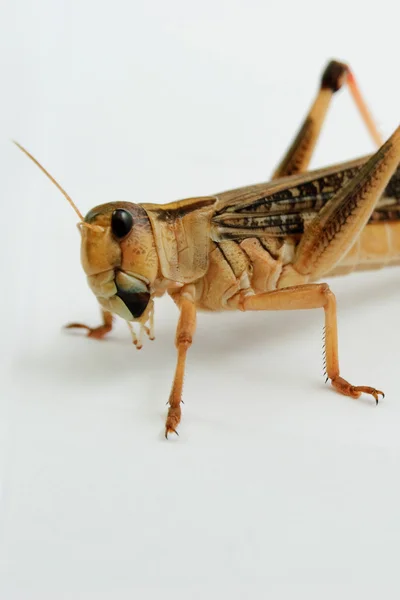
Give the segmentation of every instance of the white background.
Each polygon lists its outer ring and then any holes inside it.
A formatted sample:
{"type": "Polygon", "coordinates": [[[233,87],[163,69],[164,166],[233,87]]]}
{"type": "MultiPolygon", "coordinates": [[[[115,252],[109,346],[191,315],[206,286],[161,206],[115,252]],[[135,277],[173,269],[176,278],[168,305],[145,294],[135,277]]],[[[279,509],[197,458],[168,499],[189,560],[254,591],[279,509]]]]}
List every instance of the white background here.
{"type": "MultiPolygon", "coordinates": [[[[313,99],[323,67],[331,57],[349,61],[385,138],[398,126],[400,101],[398,3],[310,2],[141,0],[105,2],[3,1],[0,16],[1,94],[0,98],[1,290],[0,511],[0,597],[5,600],[46,599],[247,598],[376,597],[399,598],[400,489],[399,268],[331,281],[338,298],[340,354],[343,375],[355,384],[373,384],[387,392],[378,409],[368,397],[355,402],[324,387],[322,373],[322,311],[258,314],[201,315],[187,367],[184,414],[179,439],[163,440],[163,426],[175,362],[173,338],[178,313],[169,298],[156,304],[156,340],[137,352],[122,321],[103,344],[61,330],[62,324],[75,319],[98,324],[98,311],[80,266],[76,217],[57,189],[8,141],[13,137],[32,151],[64,186],[85,214],[94,204],[116,200],[161,203],[261,181],[269,177],[313,99]]],[[[336,96],[312,166],[319,166],[369,153],[374,149],[346,90],[336,96]]]]}

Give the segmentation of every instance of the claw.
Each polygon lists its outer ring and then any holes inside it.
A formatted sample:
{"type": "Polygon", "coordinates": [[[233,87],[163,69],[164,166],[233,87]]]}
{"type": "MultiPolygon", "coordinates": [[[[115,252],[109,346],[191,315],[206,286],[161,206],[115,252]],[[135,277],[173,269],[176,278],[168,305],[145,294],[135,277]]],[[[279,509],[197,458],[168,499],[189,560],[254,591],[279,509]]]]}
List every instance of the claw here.
{"type": "Polygon", "coordinates": [[[382,391],[367,387],[361,386],[359,386],[355,388],[356,391],[363,392],[369,394],[373,396],[377,406],[379,402],[379,395],[381,395],[383,400],[385,396],[385,395],[382,391]]]}
{"type": "Polygon", "coordinates": [[[181,416],[181,412],[180,405],[174,406],[170,405],[166,422],[165,429],[165,436],[168,440],[168,433],[173,432],[179,436],[179,435],[176,429],[180,422],[181,416]]]}
{"type": "Polygon", "coordinates": [[[375,390],[375,393],[372,393],[373,397],[374,396],[376,403],[377,406],[379,402],[379,394],[383,395],[382,396],[382,400],[385,396],[385,395],[382,391],[378,390],[375,390]]]}
{"type": "Polygon", "coordinates": [[[382,395],[382,398],[386,397],[383,392],[372,387],[366,386],[353,386],[341,377],[337,377],[331,381],[332,384],[337,390],[345,395],[355,398],[357,398],[363,393],[369,394],[373,396],[375,401],[377,405],[379,401],[379,395],[382,395]]]}
{"type": "Polygon", "coordinates": [[[177,430],[173,428],[169,427],[166,427],[165,433],[165,437],[168,441],[168,434],[172,432],[173,433],[175,433],[179,438],[179,434],[177,430]]]}

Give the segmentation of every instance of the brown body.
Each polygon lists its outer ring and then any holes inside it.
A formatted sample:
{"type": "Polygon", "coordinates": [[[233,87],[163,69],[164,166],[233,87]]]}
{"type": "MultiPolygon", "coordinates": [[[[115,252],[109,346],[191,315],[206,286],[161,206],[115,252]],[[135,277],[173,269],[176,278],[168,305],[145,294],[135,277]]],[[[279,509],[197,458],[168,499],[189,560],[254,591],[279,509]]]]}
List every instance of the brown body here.
{"type": "Polygon", "coordinates": [[[375,269],[400,263],[400,168],[396,170],[376,203],[376,207],[350,247],[345,244],[339,255],[317,274],[312,268],[309,273],[301,272],[293,266],[309,225],[340,190],[357,175],[368,160],[364,158],[349,163],[308,173],[304,176],[293,175],[275,181],[221,193],[210,197],[181,200],[167,205],[112,203],[91,209],[84,222],[105,228],[99,231],[82,228],[82,261],[90,286],[104,309],[115,313],[129,321],[133,320],[122,301],[115,296],[117,283],[124,284],[122,273],[149,284],[150,298],[169,292],[175,300],[179,300],[181,287],[192,284],[196,309],[214,311],[241,309],[243,297],[316,281],[322,278],[358,270],[375,269]],[[116,207],[129,210],[133,216],[135,224],[130,235],[120,241],[115,240],[109,226],[110,217],[116,207]]]}
{"type": "MultiPolygon", "coordinates": [[[[170,293],[180,312],[176,337],[178,360],[169,403],[166,432],[176,431],[181,415],[180,407],[186,356],[194,335],[197,310],[285,310],[323,308],[325,315],[325,351],[326,375],[336,390],[355,399],[363,392],[372,395],[376,401],[382,392],[371,386],[354,386],[340,376],[335,296],[325,283],[313,283],[325,277],[400,263],[400,127],[383,145],[347,65],[333,61],[325,69],[317,96],[287,153],[275,171],[272,181],[242,188],[203,198],[188,199],[165,205],[116,202],[95,207],[83,218],[77,209],[82,237],[82,263],[90,286],[103,309],[103,324],[95,329],[75,322],[68,327],[85,327],[90,337],[101,338],[111,330],[113,314],[140,325],[139,337],[133,333],[133,341],[139,349],[143,332],[153,339],[154,298],[170,293]],[[379,149],[371,156],[312,172],[307,169],[331,99],[346,82],[379,149]]],[[[72,203],[68,196],[43,168],[39,165],[72,203]]]]}
{"type": "Polygon", "coordinates": [[[256,294],[315,281],[324,277],[347,274],[354,271],[378,269],[386,266],[400,264],[400,167],[393,175],[368,223],[357,237],[353,245],[333,267],[315,277],[311,274],[302,275],[292,268],[304,231],[317,213],[360,169],[367,159],[361,159],[348,164],[310,173],[305,177],[294,176],[279,180],[273,184],[264,184],[218,194],[214,215],[211,221],[209,261],[209,267],[204,277],[195,282],[196,296],[196,305],[201,309],[217,311],[240,308],[240,299],[243,294],[256,294]],[[252,229],[258,225],[257,236],[251,236],[252,229]],[[279,229],[288,233],[279,234],[279,229]]]}

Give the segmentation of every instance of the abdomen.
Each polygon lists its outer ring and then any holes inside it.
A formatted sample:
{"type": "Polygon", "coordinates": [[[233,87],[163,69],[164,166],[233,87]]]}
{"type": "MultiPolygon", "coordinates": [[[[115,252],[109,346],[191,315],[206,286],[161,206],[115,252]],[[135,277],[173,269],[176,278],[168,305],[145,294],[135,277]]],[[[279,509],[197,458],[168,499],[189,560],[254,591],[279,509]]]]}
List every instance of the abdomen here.
{"type": "Polygon", "coordinates": [[[353,246],[350,250],[334,269],[325,275],[327,277],[347,274],[355,271],[379,269],[388,266],[400,264],[400,221],[394,221],[390,222],[370,222],[364,229],[353,246]]]}

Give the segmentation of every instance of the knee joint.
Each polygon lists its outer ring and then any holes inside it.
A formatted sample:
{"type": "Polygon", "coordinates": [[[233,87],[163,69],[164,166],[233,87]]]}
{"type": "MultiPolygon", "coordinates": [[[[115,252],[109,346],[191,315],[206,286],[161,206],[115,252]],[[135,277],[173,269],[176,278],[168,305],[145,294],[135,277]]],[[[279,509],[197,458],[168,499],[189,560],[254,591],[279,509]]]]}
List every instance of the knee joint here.
{"type": "Polygon", "coordinates": [[[330,89],[333,93],[337,91],[341,88],[345,81],[347,74],[349,70],[347,65],[343,63],[336,61],[332,60],[327,66],[322,76],[321,81],[321,89],[330,89]]]}

